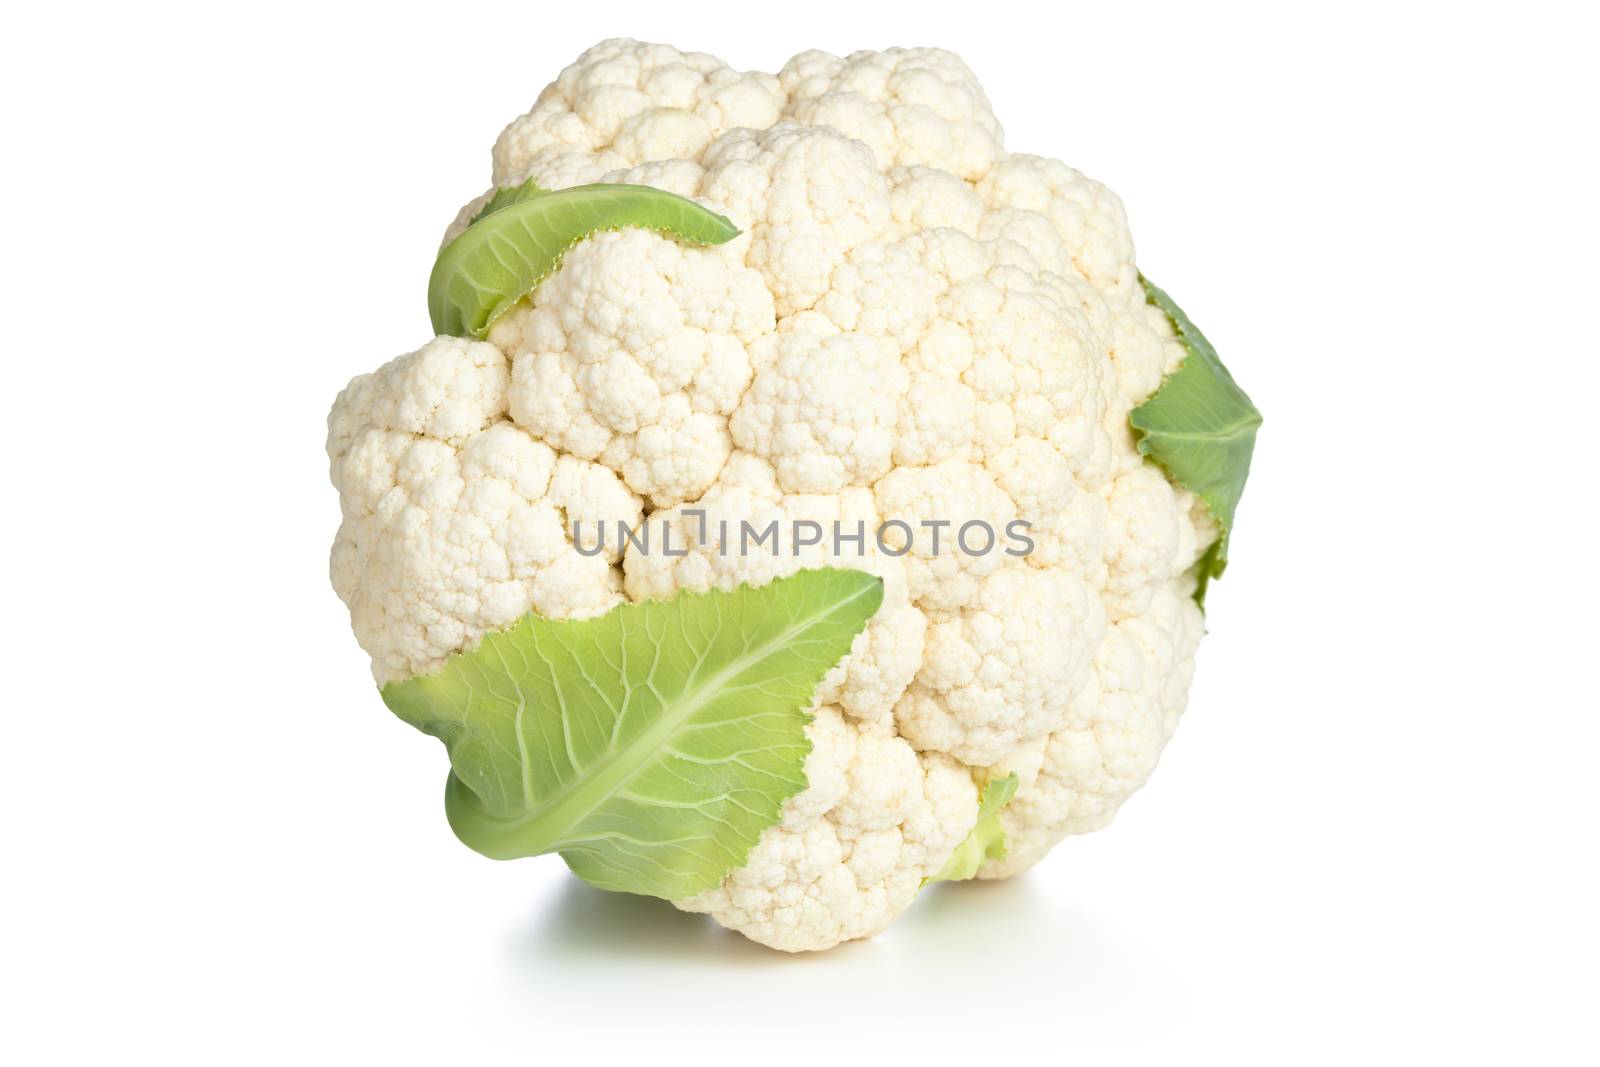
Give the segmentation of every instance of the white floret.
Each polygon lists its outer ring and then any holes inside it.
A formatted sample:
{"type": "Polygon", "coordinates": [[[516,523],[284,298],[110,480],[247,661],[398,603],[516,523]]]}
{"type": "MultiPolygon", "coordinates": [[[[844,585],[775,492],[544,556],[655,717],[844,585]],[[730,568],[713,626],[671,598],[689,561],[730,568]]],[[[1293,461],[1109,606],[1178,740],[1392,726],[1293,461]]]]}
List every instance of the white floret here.
{"type": "Polygon", "coordinates": [[[350,609],[356,637],[371,656],[379,683],[438,670],[447,656],[534,609],[553,618],[603,613],[621,599],[620,577],[604,557],[584,557],[570,550],[565,509],[636,520],[640,505],[609,470],[555,453],[506,420],[505,356],[490,344],[441,338],[354,381],[339,395],[329,419],[329,456],[343,516],[330,563],[333,585],[350,609]],[[561,492],[564,482],[589,482],[583,498],[561,492]]]}
{"type": "Polygon", "coordinates": [[[924,660],[915,680],[894,710],[899,731],[920,750],[948,752],[969,766],[988,766],[1051,730],[1085,682],[1089,654],[1099,644],[1104,628],[1103,612],[1088,588],[1062,571],[1033,572],[1018,563],[986,576],[963,609],[938,615],[929,623],[924,660]]]}
{"type": "Polygon", "coordinates": [[[626,39],[612,39],[590,48],[543,92],[531,111],[508,126],[494,146],[494,183],[500,185],[514,184],[534,174],[541,165],[571,153],[612,153],[630,166],[652,160],[693,159],[722,132],[742,127],[763,129],[776,122],[786,101],[776,76],[735,71],[714,57],[626,39]]]}
{"type": "Polygon", "coordinates": [[[1096,830],[1108,824],[1123,802],[1147,780],[1182,715],[1194,666],[1193,657],[1204,630],[1203,616],[1181,583],[1170,583],[1158,593],[1145,613],[1110,625],[1095,653],[1090,679],[1069,706],[1062,724],[1042,743],[1018,751],[1013,758],[999,762],[995,773],[1017,770],[1023,786],[1000,816],[1009,850],[1005,858],[980,868],[979,878],[1003,878],[1029,868],[1064,836],[1096,830]]]}
{"type": "Polygon", "coordinates": [[[913,233],[924,230],[950,228],[971,236],[977,236],[979,227],[985,216],[985,205],[969,183],[946,171],[926,166],[906,166],[888,171],[892,216],[900,232],[913,233]]]}
{"type": "Polygon", "coordinates": [[[1006,157],[986,172],[976,189],[990,208],[1003,211],[994,224],[997,230],[1016,229],[1020,225],[1008,208],[1037,212],[1051,223],[1061,239],[1062,249],[1075,272],[1110,297],[1129,304],[1143,301],[1143,294],[1137,282],[1133,245],[1123,205],[1112,191],[1059,161],[1021,154],[1006,157]]]}
{"type": "Polygon", "coordinates": [[[1003,132],[976,77],[958,56],[940,48],[889,49],[880,52],[862,51],[841,59],[820,51],[809,51],[793,57],[778,76],[790,99],[785,115],[808,124],[833,127],[871,147],[881,167],[918,164],[938,167],[966,180],[979,179],[1002,154],[1003,132]]]}
{"type": "Polygon", "coordinates": [[[786,803],[782,821],[765,832],[743,866],[728,876],[720,887],[675,903],[683,910],[708,913],[719,922],[763,944],[786,951],[813,950],[877,933],[911,902],[925,879],[938,872],[977,819],[977,791],[966,769],[945,757],[917,754],[909,744],[881,727],[852,722],[824,705],[807,731],[814,746],[805,766],[810,787],[786,803]]]}
{"type": "Polygon", "coordinates": [[[869,486],[890,469],[897,405],[909,379],[895,349],[873,334],[844,333],[821,337],[806,332],[765,337],[752,354],[758,368],[752,385],[734,415],[730,427],[735,444],[773,464],[780,487],[787,492],[810,493],[834,492],[850,485],[869,486]]]}
{"type": "Polygon", "coordinates": [[[764,131],[737,130],[717,141],[706,154],[702,195],[725,206],[730,217],[742,220],[750,238],[745,262],[766,278],[780,316],[808,308],[826,291],[831,273],[854,248],[888,234],[892,224],[888,181],[863,145],[828,127],[802,127],[783,124],[764,131]]]}
{"type": "Polygon", "coordinates": [[[1114,618],[1142,613],[1163,582],[1192,562],[1184,548],[1185,507],[1181,506],[1170,482],[1151,465],[1130,468],[1106,488],[1107,510],[1106,562],[1108,566],[1107,601],[1114,618]]]}
{"type": "MultiPolygon", "coordinates": [[[[1000,537],[1017,515],[1014,503],[1000,490],[991,474],[982,466],[949,459],[932,467],[897,467],[878,482],[875,488],[876,504],[886,526],[895,523],[884,536],[887,543],[903,552],[912,599],[927,610],[955,611],[974,599],[982,579],[1002,567],[1007,558],[1001,550],[969,555],[959,549],[960,528],[969,522],[984,523],[1000,537]]],[[[982,530],[975,527],[970,536],[978,537],[982,530]]]]}
{"type": "Polygon", "coordinates": [[[510,402],[512,419],[554,448],[604,464],[620,473],[631,489],[660,508],[699,496],[714,483],[731,450],[727,418],[746,391],[752,373],[747,347],[775,327],[772,300],[757,273],[724,257],[687,249],[654,233],[636,229],[596,235],[568,253],[559,269],[536,292],[515,343],[510,402]]]}

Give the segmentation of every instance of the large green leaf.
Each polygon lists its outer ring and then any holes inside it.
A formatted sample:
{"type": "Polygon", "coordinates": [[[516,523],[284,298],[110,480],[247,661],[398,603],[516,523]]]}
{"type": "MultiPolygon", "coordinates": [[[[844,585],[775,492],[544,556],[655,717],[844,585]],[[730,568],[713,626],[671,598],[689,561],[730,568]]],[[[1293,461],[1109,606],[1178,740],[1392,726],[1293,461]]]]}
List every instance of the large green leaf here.
{"type": "Polygon", "coordinates": [[[445,790],[448,821],[462,841],[485,855],[503,859],[558,851],[581,878],[602,888],[676,899],[714,887],[728,871],[741,865],[761,833],[780,819],[782,802],[806,786],[803,764],[811,745],[803,732],[815,686],[843,656],[882,601],[882,579],[854,570],[817,568],[764,585],[620,606],[601,617],[560,622],[531,615],[450,660],[439,673],[384,686],[382,698],[401,719],[445,742],[453,768],[445,790]]]}
{"type": "Polygon", "coordinates": [[[740,233],[730,220],[680,196],[643,185],[596,184],[551,191],[540,190],[530,182],[523,186],[498,191],[462,233],[441,250],[430,277],[428,299],[430,317],[435,334],[482,338],[495,321],[555,269],[562,255],[579,241],[599,231],[630,227],[648,228],[697,244],[721,244],[740,233]]]}
{"type": "Polygon", "coordinates": [[[988,782],[981,795],[978,819],[973,829],[953,853],[939,872],[925,881],[930,882],[971,879],[986,861],[1004,859],[1006,852],[1005,835],[999,821],[1000,813],[1016,794],[1019,784],[1018,775],[1014,772],[988,782]]]}
{"type": "Polygon", "coordinates": [[[1140,275],[1148,301],[1167,314],[1188,354],[1177,370],[1167,377],[1155,394],[1130,413],[1130,422],[1139,434],[1138,449],[1158,463],[1174,479],[1205,502],[1221,531],[1201,562],[1195,600],[1203,606],[1209,579],[1220,577],[1226,568],[1229,536],[1246,481],[1261,415],[1222,363],[1213,346],[1167,294],[1140,275]]]}

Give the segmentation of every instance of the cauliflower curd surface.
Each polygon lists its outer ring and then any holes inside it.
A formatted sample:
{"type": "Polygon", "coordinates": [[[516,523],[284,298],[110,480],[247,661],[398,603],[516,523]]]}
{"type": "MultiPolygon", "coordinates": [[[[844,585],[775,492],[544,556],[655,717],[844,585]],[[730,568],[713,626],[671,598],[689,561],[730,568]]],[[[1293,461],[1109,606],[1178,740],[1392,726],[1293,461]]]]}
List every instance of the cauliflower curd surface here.
{"type": "MultiPolygon", "coordinates": [[[[1035,864],[1063,836],[1102,828],[1151,772],[1184,707],[1202,627],[1192,568],[1218,532],[1201,505],[1137,452],[1127,417],[1185,356],[1164,313],[1146,303],[1121,202],[1108,189],[1052,158],[1008,153],[983,89],[957,56],[934,48],[794,56],[777,75],[736,71],[710,55],[615,39],[589,49],[501,134],[493,150],[494,186],[622,182],[658,186],[728,215],[744,232],[726,245],[692,248],[643,229],[600,233],[571,248],[557,270],[480,342],[442,336],[350,383],[330,414],[328,448],[344,516],[332,554],[332,577],[380,683],[437,671],[448,656],[531,611],[560,619],[598,614],[621,602],[759,582],[832,560],[884,578],[884,605],[818,691],[806,787],[721,887],[677,903],[780,950],[818,949],[882,930],[973,828],[981,783],[1014,770],[1021,786],[1000,817],[1009,853],[978,876],[1005,877],[1035,864]],[[1032,554],[933,552],[922,538],[903,556],[824,543],[777,556],[719,551],[718,524],[777,520],[876,525],[892,519],[1031,523],[1032,554]],[[685,555],[576,551],[571,530],[644,521],[671,524],[685,555]]],[[[482,199],[465,207],[446,237],[466,226],[482,199]]]]}

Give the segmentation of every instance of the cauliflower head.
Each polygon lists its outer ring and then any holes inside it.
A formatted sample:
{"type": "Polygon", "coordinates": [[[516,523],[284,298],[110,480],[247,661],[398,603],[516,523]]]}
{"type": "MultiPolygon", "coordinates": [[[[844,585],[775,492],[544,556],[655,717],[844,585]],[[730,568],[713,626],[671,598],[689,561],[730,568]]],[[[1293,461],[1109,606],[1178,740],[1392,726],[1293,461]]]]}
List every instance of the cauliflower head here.
{"type": "MultiPolygon", "coordinates": [[[[1183,710],[1204,621],[1194,593],[1220,529],[1204,502],[1142,453],[1130,417],[1186,359],[1170,314],[1146,298],[1122,204],[1111,191],[1060,161],[1008,151],[983,89],[959,57],[936,48],[795,56],[776,74],[737,71],[710,55],[615,39],[582,54],[493,145],[493,188],[623,183],[663,189],[727,215],[743,232],[724,244],[696,248],[645,228],[598,232],[568,249],[556,268],[478,340],[441,336],[352,381],[329,417],[328,454],[344,517],[332,551],[332,579],[380,684],[424,676],[530,612],[547,619],[590,619],[622,604],[764,583],[829,563],[865,570],[882,579],[883,603],[814,692],[802,788],[719,884],[675,902],[779,950],[817,950],[883,930],[973,833],[985,784],[1015,774],[1016,796],[996,816],[1006,847],[979,858],[978,878],[1010,877],[1034,864],[1065,836],[1103,828],[1151,773],[1183,710]],[[782,551],[728,551],[737,530],[778,524],[868,530],[863,544],[782,544],[782,551]],[[953,550],[957,528],[976,519],[999,531],[1022,521],[1032,550],[1024,555],[953,550]],[[575,540],[617,525],[670,527],[681,554],[611,540],[586,553],[575,540]]],[[[465,207],[445,235],[454,239],[484,207],[489,193],[465,207]]]]}

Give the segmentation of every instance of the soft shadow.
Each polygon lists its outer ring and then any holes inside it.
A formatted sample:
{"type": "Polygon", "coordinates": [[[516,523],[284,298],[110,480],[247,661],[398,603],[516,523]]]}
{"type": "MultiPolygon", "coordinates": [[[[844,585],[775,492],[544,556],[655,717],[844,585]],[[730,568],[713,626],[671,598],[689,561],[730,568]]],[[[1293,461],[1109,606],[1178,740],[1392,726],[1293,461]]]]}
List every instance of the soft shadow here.
{"type": "Polygon", "coordinates": [[[1066,902],[1052,895],[1041,881],[1026,874],[1002,881],[971,881],[940,883],[923,889],[914,905],[895,924],[916,939],[958,944],[981,943],[994,947],[1004,946],[1008,952],[1027,953],[1041,949],[1041,942],[1049,943],[1049,951],[1060,951],[1062,940],[1075,940],[1092,922],[1066,902]]]}
{"type": "Polygon", "coordinates": [[[826,953],[781,953],[719,927],[706,916],[682,912],[662,899],[600,891],[574,879],[565,882],[553,901],[541,908],[515,946],[515,955],[527,961],[551,962],[662,961],[719,970],[794,966],[797,961],[836,964],[851,959],[856,965],[954,965],[977,954],[1004,953],[1013,957],[1093,951],[1093,920],[1045,891],[1043,885],[1024,875],[1007,881],[948,883],[928,887],[888,931],[868,941],[846,943],[826,953]]]}
{"type": "Polygon", "coordinates": [[[925,888],[906,912],[880,935],[823,952],[790,954],[771,950],[657,899],[602,892],[571,879],[545,897],[507,949],[510,973],[541,1025],[614,1025],[614,1005],[626,1002],[634,1015],[671,1027],[713,1004],[750,1032],[777,1032],[792,1026],[796,1003],[826,1005],[829,1020],[867,1026],[935,1019],[946,1028],[992,1027],[998,996],[1007,1012],[1051,1012],[1053,1017],[1110,1018],[1135,1029],[1148,1023],[1127,1005],[1144,1003],[1132,991],[1148,991],[1163,982],[1159,967],[1127,932],[1107,928],[1102,917],[1075,904],[1062,881],[1025,876],[1007,882],[942,884],[925,888]],[[1005,982],[985,985],[985,977],[1001,974],[1005,982]]]}
{"type": "Polygon", "coordinates": [[[542,960],[586,961],[655,959],[743,967],[783,964],[790,954],[776,952],[720,927],[704,916],[683,912],[664,900],[631,894],[604,892],[572,878],[563,886],[554,902],[538,913],[518,946],[519,955],[542,960]]]}

